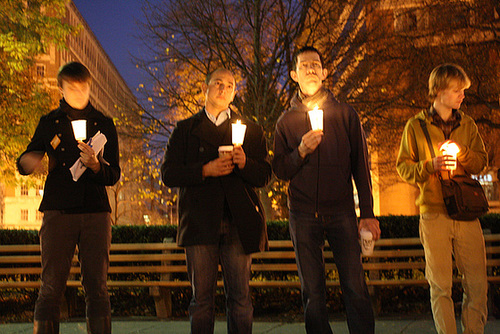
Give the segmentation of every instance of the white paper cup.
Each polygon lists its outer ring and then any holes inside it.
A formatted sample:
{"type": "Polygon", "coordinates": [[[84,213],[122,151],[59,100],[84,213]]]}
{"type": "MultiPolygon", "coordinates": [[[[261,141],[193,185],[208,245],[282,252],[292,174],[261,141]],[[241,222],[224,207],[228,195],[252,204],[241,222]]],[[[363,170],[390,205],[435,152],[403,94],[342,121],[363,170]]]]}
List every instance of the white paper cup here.
{"type": "Polygon", "coordinates": [[[371,232],[363,228],[360,232],[360,242],[362,250],[362,254],[365,256],[368,256],[373,254],[374,247],[375,241],[373,240],[373,236],[371,232]]]}
{"type": "Polygon", "coordinates": [[[238,122],[232,124],[232,143],[235,145],[242,145],[244,141],[246,129],[247,126],[238,122]]]}
{"type": "Polygon", "coordinates": [[[75,139],[78,140],[83,141],[88,138],[87,137],[87,133],[86,120],[73,120],[71,122],[74,134],[75,139]]]}
{"type": "Polygon", "coordinates": [[[315,109],[308,111],[308,112],[312,130],[323,130],[323,110],[319,109],[315,109]]]}
{"type": "Polygon", "coordinates": [[[219,156],[220,157],[222,157],[229,154],[230,155],[232,154],[233,150],[233,146],[231,145],[226,145],[222,146],[219,146],[218,150],[219,156]]]}

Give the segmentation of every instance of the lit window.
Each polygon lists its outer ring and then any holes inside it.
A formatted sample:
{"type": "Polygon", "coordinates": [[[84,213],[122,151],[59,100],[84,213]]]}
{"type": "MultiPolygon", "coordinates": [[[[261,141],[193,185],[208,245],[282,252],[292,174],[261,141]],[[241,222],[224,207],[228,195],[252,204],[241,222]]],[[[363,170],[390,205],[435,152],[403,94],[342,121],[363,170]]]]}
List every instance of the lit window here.
{"type": "Polygon", "coordinates": [[[28,210],[26,209],[21,209],[21,220],[24,221],[28,221],[28,210]]]}
{"type": "Polygon", "coordinates": [[[37,221],[41,221],[43,218],[43,213],[37,210],[36,213],[36,219],[37,221]]]}
{"type": "Polygon", "coordinates": [[[37,79],[41,79],[45,78],[45,66],[43,65],[37,65],[36,68],[36,75],[37,79]]]}
{"type": "Polygon", "coordinates": [[[28,186],[26,185],[21,185],[21,196],[28,196],[28,186]]]}
{"type": "Polygon", "coordinates": [[[494,181],[492,175],[490,174],[482,174],[480,175],[473,175],[472,177],[480,182],[482,186],[488,201],[499,201],[500,197],[499,187],[499,183],[494,181]]]}

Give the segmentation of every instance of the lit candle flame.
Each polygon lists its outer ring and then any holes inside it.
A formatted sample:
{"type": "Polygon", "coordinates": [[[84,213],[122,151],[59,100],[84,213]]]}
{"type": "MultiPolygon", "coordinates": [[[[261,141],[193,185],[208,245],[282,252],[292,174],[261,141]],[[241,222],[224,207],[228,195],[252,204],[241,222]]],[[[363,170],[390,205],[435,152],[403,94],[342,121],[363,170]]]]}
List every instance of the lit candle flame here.
{"type": "Polygon", "coordinates": [[[450,170],[455,170],[456,168],[456,159],[458,152],[459,154],[460,149],[456,143],[450,141],[446,141],[441,145],[440,149],[443,153],[443,155],[447,155],[452,156],[455,160],[454,165],[450,166],[450,170]]]}
{"type": "Polygon", "coordinates": [[[312,131],[313,130],[323,130],[323,110],[319,109],[317,105],[316,105],[313,110],[311,110],[308,112],[311,124],[312,131]]]}
{"type": "Polygon", "coordinates": [[[233,145],[239,146],[243,144],[246,130],[246,125],[241,123],[241,120],[238,119],[236,122],[232,124],[232,141],[233,145]]]}
{"type": "Polygon", "coordinates": [[[75,138],[78,141],[82,141],[86,139],[87,137],[86,124],[86,120],[73,120],[71,122],[75,138]]]}
{"type": "Polygon", "coordinates": [[[448,141],[444,143],[443,144],[440,148],[440,150],[444,152],[444,154],[449,155],[456,157],[460,150],[457,144],[453,142],[449,141],[448,141]]]}

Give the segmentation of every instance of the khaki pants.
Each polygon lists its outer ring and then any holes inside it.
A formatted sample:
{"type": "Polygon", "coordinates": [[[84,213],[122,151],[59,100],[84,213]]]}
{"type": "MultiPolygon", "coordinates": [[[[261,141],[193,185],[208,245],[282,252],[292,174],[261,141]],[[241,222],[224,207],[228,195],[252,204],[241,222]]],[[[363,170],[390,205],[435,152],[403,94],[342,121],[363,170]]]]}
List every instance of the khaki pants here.
{"type": "Polygon", "coordinates": [[[485,244],[479,220],[471,221],[455,221],[446,215],[437,213],[423,213],[420,217],[420,238],[424,248],[426,263],[426,277],[430,286],[431,305],[437,333],[455,334],[457,332],[453,301],[451,297],[452,289],[452,254],[455,259],[457,267],[462,277],[463,293],[462,316],[462,323],[463,333],[483,333],[487,317],[487,281],[485,244]]]}

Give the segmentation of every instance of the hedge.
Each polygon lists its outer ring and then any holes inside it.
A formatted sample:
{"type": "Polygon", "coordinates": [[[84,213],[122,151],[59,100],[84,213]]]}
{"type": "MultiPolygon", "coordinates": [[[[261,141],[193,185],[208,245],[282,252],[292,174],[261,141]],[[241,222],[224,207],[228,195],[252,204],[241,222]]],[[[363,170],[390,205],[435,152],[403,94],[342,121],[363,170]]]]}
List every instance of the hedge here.
{"type": "MultiPolygon", "coordinates": [[[[121,225],[112,227],[112,243],[149,243],[161,242],[166,238],[175,240],[177,227],[173,225],[121,225]]],[[[418,228],[419,216],[378,216],[380,223],[383,238],[395,238],[418,237],[419,235],[418,228]]],[[[0,245],[15,244],[39,244],[38,230],[7,229],[0,229],[0,245]]],[[[289,240],[288,220],[276,220],[267,222],[268,234],[269,240],[289,240]]],[[[489,229],[493,234],[500,233],[500,214],[488,214],[480,218],[483,229],[489,229]]]]}

